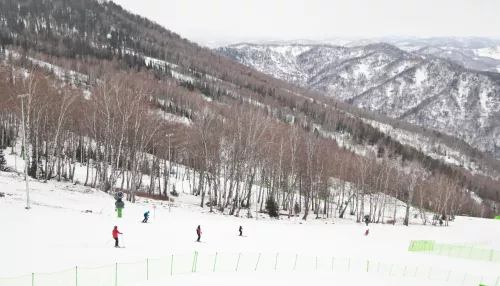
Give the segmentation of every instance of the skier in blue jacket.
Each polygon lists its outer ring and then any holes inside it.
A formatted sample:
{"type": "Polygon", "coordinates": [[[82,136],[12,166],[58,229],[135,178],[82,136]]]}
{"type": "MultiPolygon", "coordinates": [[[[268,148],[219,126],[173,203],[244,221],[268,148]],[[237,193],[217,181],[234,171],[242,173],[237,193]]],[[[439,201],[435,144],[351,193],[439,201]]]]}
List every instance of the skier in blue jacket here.
{"type": "Polygon", "coordinates": [[[141,222],[146,223],[147,223],[149,216],[149,212],[148,210],[145,214],[144,212],[144,220],[141,222]]]}

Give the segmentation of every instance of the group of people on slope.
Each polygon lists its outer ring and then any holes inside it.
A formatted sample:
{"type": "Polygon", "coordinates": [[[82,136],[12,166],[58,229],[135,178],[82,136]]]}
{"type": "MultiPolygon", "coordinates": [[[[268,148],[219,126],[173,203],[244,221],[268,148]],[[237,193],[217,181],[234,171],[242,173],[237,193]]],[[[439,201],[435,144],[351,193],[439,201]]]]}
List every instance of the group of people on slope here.
{"type": "MultiPolygon", "coordinates": [[[[115,247],[119,247],[119,234],[124,234],[119,231],[117,226],[114,226],[114,228],[112,232],[112,236],[115,241],[115,247]]],[[[202,233],[200,224],[196,229],[197,238],[197,242],[200,242],[202,233]]],[[[143,223],[147,223],[149,216],[149,211],[148,211],[144,213],[144,218],[142,222],[143,223]]],[[[242,226],[239,226],[239,236],[243,236],[243,230],[242,226]]]]}

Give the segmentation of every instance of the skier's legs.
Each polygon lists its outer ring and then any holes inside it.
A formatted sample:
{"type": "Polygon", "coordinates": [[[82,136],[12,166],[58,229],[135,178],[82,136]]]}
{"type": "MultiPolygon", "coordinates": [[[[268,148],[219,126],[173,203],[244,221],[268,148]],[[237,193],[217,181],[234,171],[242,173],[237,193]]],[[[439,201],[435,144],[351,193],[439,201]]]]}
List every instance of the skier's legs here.
{"type": "Polygon", "coordinates": [[[201,237],[200,233],[199,235],[198,233],[198,237],[197,241],[199,242],[201,237]]]}
{"type": "Polygon", "coordinates": [[[114,238],[115,240],[115,247],[118,247],[119,245],[118,238],[114,238]]]}

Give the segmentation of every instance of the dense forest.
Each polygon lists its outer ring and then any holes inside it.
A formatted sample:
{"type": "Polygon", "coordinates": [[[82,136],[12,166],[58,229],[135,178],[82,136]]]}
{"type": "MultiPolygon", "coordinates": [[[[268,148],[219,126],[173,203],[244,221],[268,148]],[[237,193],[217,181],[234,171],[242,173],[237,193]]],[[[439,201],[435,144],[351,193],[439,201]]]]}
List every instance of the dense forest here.
{"type": "Polygon", "coordinates": [[[145,19],[127,12],[113,2],[69,0],[5,0],[0,3],[0,121],[1,145],[17,152],[15,145],[25,131],[30,177],[40,180],[74,180],[75,164],[86,164],[87,180],[80,183],[109,192],[125,189],[131,202],[140,191],[168,198],[177,195],[170,182],[173,176],[180,177],[179,166],[186,166],[189,171],[183,174],[193,181],[191,192],[200,197],[200,205],[214,211],[229,210],[230,215],[240,215],[242,209],[250,215],[252,197],[256,195],[260,211],[273,204],[290,215],[343,216],[348,212],[360,221],[368,214],[373,222],[383,222],[391,205],[397,206],[395,198],[405,202],[406,216],[402,223],[408,224],[410,204],[420,209],[423,223],[427,223],[426,210],[432,210],[447,217],[463,213],[476,216],[491,216],[498,212],[500,182],[487,176],[473,175],[467,170],[432,158],[421,151],[400,143],[363,121],[361,117],[378,120],[450,141],[468,155],[492,169],[500,170],[497,161],[453,138],[367,113],[312,92],[269,77],[198,46],[145,19]],[[366,153],[356,152],[355,148],[341,147],[331,134],[347,136],[355,146],[366,146],[366,153]],[[164,119],[167,114],[187,119],[187,125],[164,119]],[[21,99],[27,126],[24,131],[21,117],[21,99]],[[471,191],[483,198],[482,203],[473,198],[471,191]],[[143,185],[143,176],[150,177],[150,185],[143,185]],[[369,202],[370,213],[366,214],[364,204],[369,202]],[[126,178],[118,187],[118,178],[126,178]],[[27,95],[22,99],[16,95],[27,95]]]}

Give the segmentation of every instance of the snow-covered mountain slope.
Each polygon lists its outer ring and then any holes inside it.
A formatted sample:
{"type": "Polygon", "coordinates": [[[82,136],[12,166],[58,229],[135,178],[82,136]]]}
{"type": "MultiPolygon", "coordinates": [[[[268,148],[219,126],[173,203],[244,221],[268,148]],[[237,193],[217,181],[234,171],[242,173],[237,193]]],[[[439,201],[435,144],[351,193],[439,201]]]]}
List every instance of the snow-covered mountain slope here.
{"type": "Polygon", "coordinates": [[[471,71],[449,61],[433,56],[434,53],[443,53],[440,48],[421,48],[413,52],[404,51],[392,45],[386,44],[375,44],[353,48],[324,45],[287,45],[289,46],[240,44],[217,49],[218,52],[273,76],[323,92],[338,99],[346,101],[360,107],[442,132],[461,139],[475,147],[500,157],[500,78],[497,74],[471,71]]]}

